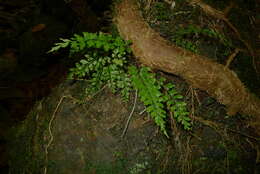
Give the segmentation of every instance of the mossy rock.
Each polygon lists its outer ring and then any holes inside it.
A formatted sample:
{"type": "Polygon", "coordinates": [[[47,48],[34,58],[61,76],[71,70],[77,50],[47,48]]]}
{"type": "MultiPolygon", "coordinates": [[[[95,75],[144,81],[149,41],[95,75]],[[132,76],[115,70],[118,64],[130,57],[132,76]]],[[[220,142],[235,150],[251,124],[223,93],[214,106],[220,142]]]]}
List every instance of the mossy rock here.
{"type": "MultiPolygon", "coordinates": [[[[124,138],[120,138],[131,110],[133,103],[126,103],[122,102],[121,97],[113,94],[107,89],[102,91],[90,100],[82,101],[86,98],[83,94],[87,83],[83,82],[78,82],[74,84],[65,83],[59,87],[48,97],[37,103],[23,123],[14,128],[10,136],[10,172],[14,174],[28,173],[44,173],[46,169],[48,174],[57,173],[61,174],[72,173],[123,173],[141,173],[145,171],[150,172],[161,172],[161,164],[167,151],[168,142],[165,136],[157,132],[157,128],[153,122],[145,115],[138,115],[145,108],[139,101],[127,132],[124,138]]],[[[176,170],[170,166],[165,166],[164,171],[176,170]]]]}

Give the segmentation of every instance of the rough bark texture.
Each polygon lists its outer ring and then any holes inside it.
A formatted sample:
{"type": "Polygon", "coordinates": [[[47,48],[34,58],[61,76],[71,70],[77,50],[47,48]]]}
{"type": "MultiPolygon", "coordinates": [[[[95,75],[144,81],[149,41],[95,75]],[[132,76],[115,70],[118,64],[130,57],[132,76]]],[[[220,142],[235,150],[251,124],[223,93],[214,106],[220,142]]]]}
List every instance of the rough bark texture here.
{"type": "Polygon", "coordinates": [[[160,36],[159,34],[149,27],[142,17],[141,13],[135,0],[121,0],[123,1],[116,6],[117,12],[114,20],[122,37],[127,40],[132,40],[132,49],[137,59],[142,63],[155,69],[157,69],[180,76],[186,80],[190,84],[194,87],[208,92],[208,94],[217,99],[221,103],[227,106],[228,115],[233,115],[238,112],[245,114],[254,116],[253,121],[251,125],[260,132],[260,102],[258,98],[248,92],[248,91],[244,86],[235,73],[222,65],[212,61],[203,56],[197,55],[171,44],[160,36]]]}

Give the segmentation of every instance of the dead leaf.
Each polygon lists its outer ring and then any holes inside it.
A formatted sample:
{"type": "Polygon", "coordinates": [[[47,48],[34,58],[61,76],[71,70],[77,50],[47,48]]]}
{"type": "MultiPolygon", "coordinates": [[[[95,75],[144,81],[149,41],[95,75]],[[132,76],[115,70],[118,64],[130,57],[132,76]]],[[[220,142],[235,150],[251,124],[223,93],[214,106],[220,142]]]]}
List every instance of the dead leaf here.
{"type": "Polygon", "coordinates": [[[38,32],[43,30],[47,27],[46,26],[45,24],[39,24],[35,25],[34,27],[32,27],[31,31],[34,32],[38,32]]]}

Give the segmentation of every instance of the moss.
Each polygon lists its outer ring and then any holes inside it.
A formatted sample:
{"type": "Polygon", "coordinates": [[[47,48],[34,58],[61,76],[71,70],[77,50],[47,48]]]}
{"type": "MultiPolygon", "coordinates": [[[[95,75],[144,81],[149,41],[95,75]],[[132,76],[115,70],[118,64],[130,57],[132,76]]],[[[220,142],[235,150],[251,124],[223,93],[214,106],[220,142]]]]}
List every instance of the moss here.
{"type": "Polygon", "coordinates": [[[85,172],[88,173],[94,172],[96,174],[121,174],[123,170],[127,174],[126,163],[127,165],[127,160],[124,158],[122,153],[120,152],[114,152],[114,155],[110,157],[114,159],[114,161],[112,162],[99,161],[93,162],[95,161],[89,162],[91,161],[85,161],[85,172]]]}
{"type": "Polygon", "coordinates": [[[38,120],[39,114],[32,110],[27,119],[12,129],[9,134],[9,148],[10,146],[9,153],[9,159],[10,173],[16,174],[27,173],[29,174],[38,173],[43,170],[45,158],[44,149],[43,134],[47,127],[47,123],[38,120]],[[38,124],[35,123],[38,122],[38,124]]]}

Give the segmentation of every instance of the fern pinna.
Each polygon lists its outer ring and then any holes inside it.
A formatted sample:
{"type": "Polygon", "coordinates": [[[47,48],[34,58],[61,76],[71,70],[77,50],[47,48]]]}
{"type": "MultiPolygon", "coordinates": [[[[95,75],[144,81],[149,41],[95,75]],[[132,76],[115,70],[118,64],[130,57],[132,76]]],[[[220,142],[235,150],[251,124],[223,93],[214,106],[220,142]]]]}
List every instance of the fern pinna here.
{"type": "Polygon", "coordinates": [[[140,97],[141,101],[145,104],[146,108],[146,110],[151,116],[154,120],[156,124],[160,127],[161,131],[168,137],[168,135],[166,131],[165,123],[166,113],[163,102],[164,102],[163,97],[163,95],[160,90],[161,86],[158,84],[154,73],[149,73],[150,69],[147,67],[142,67],[139,72],[139,70],[134,66],[129,67],[129,71],[134,88],[136,88],[139,92],[140,97]]]}

